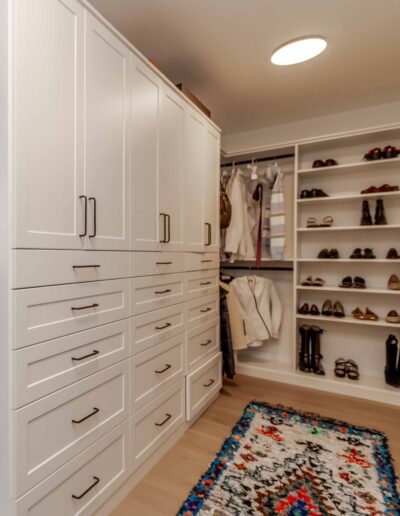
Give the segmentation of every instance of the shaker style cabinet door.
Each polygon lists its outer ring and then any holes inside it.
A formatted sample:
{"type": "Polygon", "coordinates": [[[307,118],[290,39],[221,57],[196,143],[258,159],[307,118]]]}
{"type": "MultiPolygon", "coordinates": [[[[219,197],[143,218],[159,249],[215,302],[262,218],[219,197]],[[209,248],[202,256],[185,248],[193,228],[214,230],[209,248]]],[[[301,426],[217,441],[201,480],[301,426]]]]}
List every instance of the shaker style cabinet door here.
{"type": "Polygon", "coordinates": [[[205,249],[209,252],[218,252],[219,250],[219,178],[220,170],[220,135],[218,131],[214,129],[211,125],[207,124],[205,146],[205,162],[203,199],[204,207],[204,227],[205,237],[204,235],[205,249]]]}
{"type": "Polygon", "coordinates": [[[84,232],[84,201],[78,197],[83,193],[83,155],[82,151],[83,125],[83,26],[84,9],[81,4],[74,0],[16,0],[8,5],[14,10],[14,39],[15,59],[14,78],[15,94],[11,108],[15,134],[12,139],[15,174],[13,179],[14,203],[13,209],[15,230],[12,240],[13,247],[79,249],[83,247],[83,240],[78,236],[84,232]]]}
{"type": "Polygon", "coordinates": [[[130,194],[131,250],[158,250],[160,246],[160,225],[163,221],[158,204],[159,178],[159,145],[160,107],[162,96],[162,81],[149,67],[133,54],[131,54],[131,69],[130,92],[131,101],[130,166],[130,194]]]}
{"type": "Polygon", "coordinates": [[[89,249],[124,250],[129,249],[129,219],[128,148],[129,94],[128,89],[129,49],[102,24],[86,11],[85,16],[85,113],[85,192],[88,206],[87,237],[84,246],[89,249]]]}

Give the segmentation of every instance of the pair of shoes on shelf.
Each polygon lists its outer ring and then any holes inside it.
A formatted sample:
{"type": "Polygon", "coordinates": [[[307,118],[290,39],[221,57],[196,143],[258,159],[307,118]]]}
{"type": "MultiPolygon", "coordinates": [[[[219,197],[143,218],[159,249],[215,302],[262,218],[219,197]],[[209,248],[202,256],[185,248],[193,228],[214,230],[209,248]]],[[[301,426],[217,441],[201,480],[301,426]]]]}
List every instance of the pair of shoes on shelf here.
{"type": "Polygon", "coordinates": [[[344,378],[347,376],[348,379],[355,380],[359,380],[360,376],[358,366],[354,360],[350,359],[346,360],[341,357],[335,361],[335,365],[334,372],[335,376],[339,378],[344,378]]]}
{"type": "Polygon", "coordinates": [[[318,316],[320,315],[320,311],[318,307],[314,304],[311,305],[311,308],[308,303],[304,303],[298,310],[298,313],[302,315],[309,315],[318,316]]]}
{"type": "Polygon", "coordinates": [[[365,248],[363,252],[361,248],[355,248],[353,252],[350,256],[350,259],[376,259],[376,257],[373,251],[373,249],[369,248],[365,248]]]}
{"type": "Polygon", "coordinates": [[[301,284],[303,286],[314,286],[321,287],[325,285],[325,280],[322,280],[324,279],[318,277],[314,279],[313,280],[312,276],[308,276],[301,284]]]}
{"type": "Polygon", "coordinates": [[[379,316],[373,312],[367,307],[365,311],[366,312],[362,312],[360,308],[356,307],[352,312],[353,317],[358,320],[369,321],[377,321],[379,320],[379,316]]]}
{"type": "Polygon", "coordinates": [[[386,258],[387,259],[400,259],[400,256],[395,248],[390,248],[387,253],[386,258]]]}
{"type": "Polygon", "coordinates": [[[298,310],[298,314],[305,315],[320,316],[321,314],[325,316],[333,316],[341,318],[345,316],[343,305],[338,301],[333,304],[331,300],[326,300],[322,306],[322,310],[321,312],[316,304],[312,304],[310,308],[309,303],[304,303],[298,310]]]}
{"type": "Polygon", "coordinates": [[[330,250],[326,248],[324,248],[319,252],[318,257],[320,259],[339,259],[339,253],[337,249],[332,249],[330,250]]]}
{"type": "Polygon", "coordinates": [[[300,199],[318,198],[325,197],[329,197],[329,195],[325,193],[322,189],[317,189],[315,188],[310,190],[306,189],[302,190],[300,194],[300,199]]]}
{"type": "Polygon", "coordinates": [[[326,167],[337,166],[338,164],[339,163],[335,160],[330,158],[324,161],[320,159],[314,160],[312,167],[313,168],[321,168],[326,167]]]}
{"type": "Polygon", "coordinates": [[[364,278],[356,276],[353,278],[350,276],[346,276],[348,277],[344,277],[339,285],[339,287],[344,288],[350,288],[365,289],[366,287],[366,283],[364,278]]]}
{"type": "Polygon", "coordinates": [[[385,380],[388,385],[399,388],[400,386],[400,356],[398,344],[398,339],[394,335],[390,335],[386,341],[386,357],[385,376],[385,380]]]}
{"type": "Polygon", "coordinates": [[[398,276],[394,274],[392,274],[389,279],[388,282],[388,289],[391,290],[397,291],[400,290],[400,280],[398,276]]]}
{"type": "Polygon", "coordinates": [[[327,216],[323,218],[323,222],[320,224],[318,224],[317,219],[314,217],[309,217],[307,220],[307,228],[327,227],[331,227],[334,221],[333,217],[331,216],[327,216]]]}
{"type": "Polygon", "coordinates": [[[393,324],[400,324],[400,318],[399,313],[395,310],[390,310],[387,315],[385,319],[386,322],[393,324]]]}
{"type": "Polygon", "coordinates": [[[300,337],[299,368],[303,372],[310,373],[312,372],[317,375],[322,376],[326,374],[321,363],[323,357],[321,353],[321,342],[320,337],[323,331],[319,326],[313,326],[303,325],[299,327],[300,337]]]}
{"type": "Polygon", "coordinates": [[[392,186],[388,184],[384,184],[379,187],[373,186],[372,186],[361,191],[361,194],[367,194],[382,193],[386,193],[395,191],[399,191],[399,186],[396,185],[392,186]]]}
{"type": "Polygon", "coordinates": [[[388,145],[382,149],[380,147],[376,147],[370,150],[364,155],[364,159],[368,161],[372,161],[382,159],[388,159],[395,158],[399,155],[400,151],[396,147],[392,145],[388,145]]]}
{"type": "Polygon", "coordinates": [[[362,226],[366,226],[375,224],[376,225],[387,225],[387,219],[385,213],[383,201],[382,199],[377,199],[376,204],[374,220],[373,224],[372,218],[369,207],[369,200],[364,200],[362,204],[362,214],[360,224],[362,226]]]}

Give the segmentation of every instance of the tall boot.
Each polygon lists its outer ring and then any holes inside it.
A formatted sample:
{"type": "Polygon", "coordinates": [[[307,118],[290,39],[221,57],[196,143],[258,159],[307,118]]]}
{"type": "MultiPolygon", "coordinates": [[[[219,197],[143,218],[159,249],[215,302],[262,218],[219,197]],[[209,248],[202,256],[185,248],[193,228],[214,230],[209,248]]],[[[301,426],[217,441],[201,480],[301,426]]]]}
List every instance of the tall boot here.
{"type": "Polygon", "coordinates": [[[399,377],[400,367],[400,357],[399,360],[399,364],[397,363],[398,347],[398,339],[394,335],[390,335],[386,341],[386,356],[385,379],[387,384],[396,387],[400,387],[399,377]]]}
{"type": "Polygon", "coordinates": [[[375,225],[386,225],[387,221],[385,213],[383,201],[382,199],[378,199],[376,202],[376,207],[374,221],[375,219],[375,225]]]}
{"type": "Polygon", "coordinates": [[[323,332],[323,330],[317,326],[312,326],[310,330],[311,342],[311,368],[314,374],[321,375],[325,375],[324,369],[321,363],[321,360],[323,357],[321,353],[321,347],[320,336],[323,332]]]}
{"type": "Polygon", "coordinates": [[[362,212],[361,223],[360,221],[361,226],[372,225],[373,223],[372,218],[369,207],[369,203],[368,200],[364,200],[362,204],[362,212]]]}
{"type": "Polygon", "coordinates": [[[300,371],[310,373],[311,371],[310,348],[310,326],[306,325],[302,325],[299,329],[300,335],[300,342],[299,363],[299,367],[300,371]]]}

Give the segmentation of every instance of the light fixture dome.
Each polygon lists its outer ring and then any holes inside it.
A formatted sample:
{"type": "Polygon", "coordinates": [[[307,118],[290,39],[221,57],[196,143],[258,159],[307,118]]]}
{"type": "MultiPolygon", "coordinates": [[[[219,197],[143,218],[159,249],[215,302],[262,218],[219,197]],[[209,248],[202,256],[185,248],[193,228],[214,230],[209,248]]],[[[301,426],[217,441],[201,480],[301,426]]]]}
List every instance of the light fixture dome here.
{"type": "Polygon", "coordinates": [[[290,41],[282,45],[275,50],[272,55],[271,60],[273,64],[282,66],[300,63],[306,61],[315,57],[324,51],[327,46],[327,42],[324,38],[315,36],[307,36],[290,41]]]}

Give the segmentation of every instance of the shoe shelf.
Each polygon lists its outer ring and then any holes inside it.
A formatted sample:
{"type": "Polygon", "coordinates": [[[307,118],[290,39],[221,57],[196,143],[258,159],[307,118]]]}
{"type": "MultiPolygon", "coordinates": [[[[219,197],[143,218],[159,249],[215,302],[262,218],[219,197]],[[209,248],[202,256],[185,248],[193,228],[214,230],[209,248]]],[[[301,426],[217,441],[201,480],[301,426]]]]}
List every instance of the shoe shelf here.
{"type": "Polygon", "coordinates": [[[345,172],[349,174],[353,172],[361,171],[365,170],[366,172],[371,171],[379,170],[379,171],[387,169],[400,168],[400,157],[395,158],[375,160],[376,161],[363,161],[352,163],[348,163],[327,167],[313,168],[299,169],[297,173],[300,175],[317,175],[329,173],[338,173],[345,172]]]}
{"type": "Polygon", "coordinates": [[[316,291],[345,293],[366,294],[391,295],[400,295],[400,290],[380,289],[368,288],[364,289],[354,288],[345,288],[330,286],[324,286],[320,287],[316,286],[308,286],[298,285],[296,290],[305,291],[316,291]]]}
{"type": "Polygon", "coordinates": [[[306,320],[318,322],[329,322],[343,324],[361,325],[366,326],[371,326],[389,328],[395,328],[400,329],[400,323],[389,323],[382,319],[377,321],[359,320],[354,318],[350,316],[340,317],[342,318],[331,316],[325,316],[321,315],[317,316],[308,315],[296,314],[296,319],[301,320],[306,320]]]}
{"type": "Polygon", "coordinates": [[[351,263],[360,263],[375,264],[373,263],[382,264],[387,264],[396,265],[396,264],[400,265],[400,259],[349,259],[344,258],[340,259],[330,259],[308,258],[298,258],[296,262],[303,263],[331,263],[329,264],[336,263],[344,263],[342,264],[351,263]]]}
{"type": "Polygon", "coordinates": [[[384,225],[378,225],[356,226],[337,226],[308,228],[306,227],[297,228],[297,232],[307,232],[330,231],[363,231],[376,230],[378,229],[383,230],[400,229],[400,224],[388,224],[384,225]]]}
{"type": "Polygon", "coordinates": [[[331,203],[351,201],[356,201],[368,199],[374,199],[378,198],[387,199],[397,198],[400,197],[400,191],[391,191],[393,192],[388,192],[365,194],[357,194],[341,195],[337,195],[326,197],[307,198],[301,199],[297,199],[298,204],[307,204],[331,203]]]}

